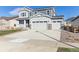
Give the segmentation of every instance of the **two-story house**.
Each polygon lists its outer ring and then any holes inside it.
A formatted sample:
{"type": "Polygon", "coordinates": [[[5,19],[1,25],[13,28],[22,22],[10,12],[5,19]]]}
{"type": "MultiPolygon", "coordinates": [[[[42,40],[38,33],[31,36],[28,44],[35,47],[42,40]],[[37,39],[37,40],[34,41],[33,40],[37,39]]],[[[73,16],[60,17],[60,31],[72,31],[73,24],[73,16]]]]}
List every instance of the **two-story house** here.
{"type": "Polygon", "coordinates": [[[24,8],[21,8],[19,11],[19,18],[15,19],[18,21],[18,25],[15,25],[22,28],[28,28],[36,30],[49,30],[56,29],[60,29],[63,24],[64,18],[64,16],[56,16],[56,13],[54,8],[42,8],[38,9],[40,8],[36,9],[24,8]]]}

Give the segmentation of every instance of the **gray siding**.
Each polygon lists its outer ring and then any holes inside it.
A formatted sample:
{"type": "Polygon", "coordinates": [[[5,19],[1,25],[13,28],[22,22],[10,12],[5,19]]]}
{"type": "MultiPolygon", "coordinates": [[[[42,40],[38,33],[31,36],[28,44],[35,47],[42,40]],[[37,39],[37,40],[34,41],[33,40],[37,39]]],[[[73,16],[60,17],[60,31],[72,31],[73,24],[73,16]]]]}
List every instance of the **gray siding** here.
{"type": "Polygon", "coordinates": [[[76,19],[70,23],[74,26],[79,26],[79,18],[76,19]]]}

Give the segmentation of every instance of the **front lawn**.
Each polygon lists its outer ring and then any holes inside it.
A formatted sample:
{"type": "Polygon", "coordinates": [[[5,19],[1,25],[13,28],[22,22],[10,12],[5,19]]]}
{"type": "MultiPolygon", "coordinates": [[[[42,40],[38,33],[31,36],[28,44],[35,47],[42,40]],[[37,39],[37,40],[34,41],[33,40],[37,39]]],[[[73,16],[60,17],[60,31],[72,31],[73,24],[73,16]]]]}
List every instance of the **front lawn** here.
{"type": "Polygon", "coordinates": [[[17,30],[0,30],[0,36],[12,33],[17,32],[22,30],[18,29],[15,29],[17,30]]]}
{"type": "Polygon", "coordinates": [[[58,52],[79,52],[79,48],[71,48],[59,47],[57,51],[58,52]]]}

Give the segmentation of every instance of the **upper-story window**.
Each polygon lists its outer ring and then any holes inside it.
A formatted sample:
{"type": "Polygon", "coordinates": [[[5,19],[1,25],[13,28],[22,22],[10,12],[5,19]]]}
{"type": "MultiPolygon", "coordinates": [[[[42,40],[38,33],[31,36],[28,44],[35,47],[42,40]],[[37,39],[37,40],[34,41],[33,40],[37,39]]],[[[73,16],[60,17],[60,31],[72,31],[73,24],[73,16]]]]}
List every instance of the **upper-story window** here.
{"type": "Polygon", "coordinates": [[[21,13],[21,16],[24,16],[22,17],[26,16],[26,13],[21,13]]]}
{"type": "Polygon", "coordinates": [[[32,12],[29,13],[31,17],[32,13],[32,12]]]}
{"type": "Polygon", "coordinates": [[[49,15],[50,14],[48,9],[47,14],[49,15]]]}
{"type": "Polygon", "coordinates": [[[61,23],[63,21],[58,21],[56,22],[61,23]]]}
{"type": "Polygon", "coordinates": [[[37,14],[37,11],[35,11],[35,14],[37,14]]]}

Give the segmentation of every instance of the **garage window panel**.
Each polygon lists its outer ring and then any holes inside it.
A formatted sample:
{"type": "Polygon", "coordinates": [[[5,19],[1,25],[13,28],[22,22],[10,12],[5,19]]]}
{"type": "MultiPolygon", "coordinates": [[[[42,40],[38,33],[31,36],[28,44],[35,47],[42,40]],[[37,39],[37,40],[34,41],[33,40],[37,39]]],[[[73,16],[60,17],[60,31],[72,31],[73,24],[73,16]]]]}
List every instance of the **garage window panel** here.
{"type": "Polygon", "coordinates": [[[36,21],[36,23],[39,23],[39,21],[36,21]]]}
{"type": "Polygon", "coordinates": [[[43,21],[40,21],[40,23],[43,23],[43,21]]]}
{"type": "Polygon", "coordinates": [[[47,23],[47,21],[44,21],[44,23],[47,23]]]}
{"type": "Polygon", "coordinates": [[[35,21],[31,22],[34,23],[35,23],[35,21]]]}
{"type": "Polygon", "coordinates": [[[47,21],[32,21],[32,23],[47,23],[47,21]]]}
{"type": "Polygon", "coordinates": [[[56,23],[56,21],[53,21],[53,23],[56,23]]]}
{"type": "Polygon", "coordinates": [[[56,22],[61,23],[63,21],[58,21],[56,22]]]}

